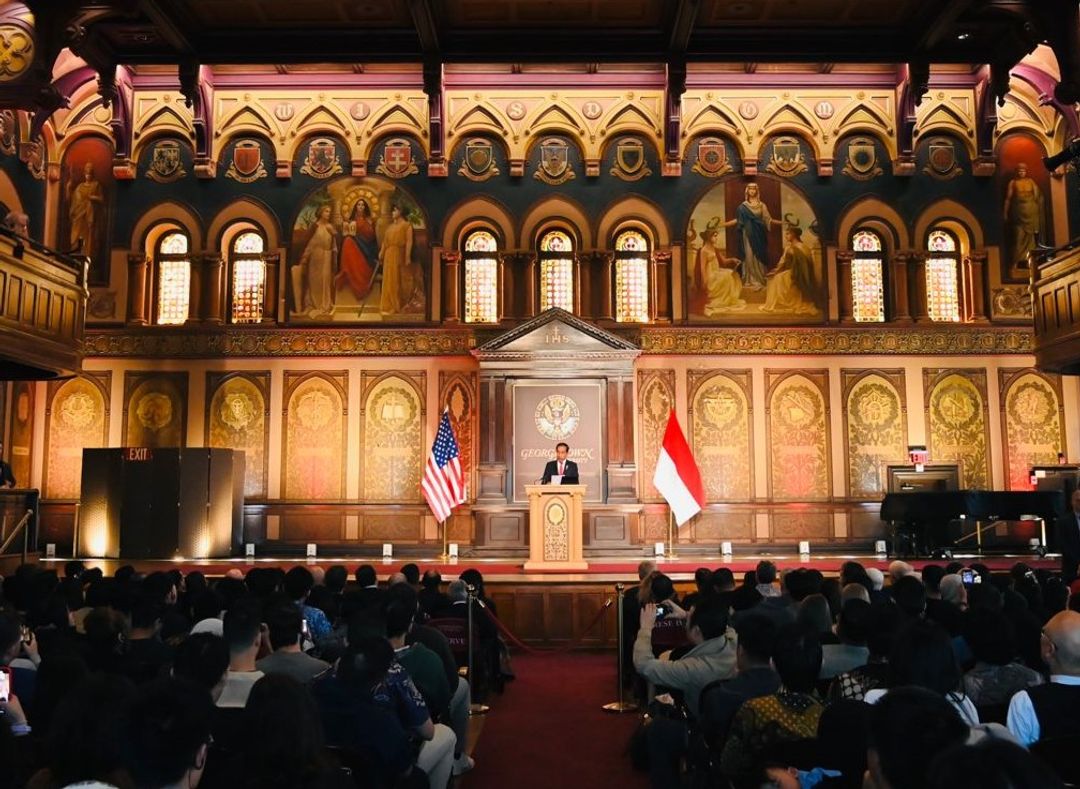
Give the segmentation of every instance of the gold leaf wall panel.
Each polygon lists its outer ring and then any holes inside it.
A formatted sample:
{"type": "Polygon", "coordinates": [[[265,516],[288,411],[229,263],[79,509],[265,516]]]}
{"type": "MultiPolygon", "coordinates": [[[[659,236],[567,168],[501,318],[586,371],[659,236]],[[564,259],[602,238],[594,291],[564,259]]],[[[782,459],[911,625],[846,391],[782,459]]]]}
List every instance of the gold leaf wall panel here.
{"type": "Polygon", "coordinates": [[[234,373],[208,372],[206,391],[211,395],[206,413],[207,446],[243,451],[245,461],[245,480],[244,493],[246,498],[267,498],[268,395],[270,382],[270,372],[234,373]]]}
{"type": "MultiPolygon", "coordinates": [[[[12,387],[12,412],[10,428],[10,437],[7,447],[7,461],[10,465],[18,487],[30,487],[33,452],[33,442],[35,415],[36,409],[35,405],[36,383],[32,381],[14,381],[12,387]]],[[[2,427],[0,423],[0,439],[2,439],[2,427]]]]}
{"type": "Polygon", "coordinates": [[[775,501],[805,501],[826,500],[830,497],[831,481],[829,438],[828,371],[808,371],[793,374],[788,371],[766,370],[766,381],[769,392],[767,417],[769,457],[770,495],[775,501]]]}
{"type": "Polygon", "coordinates": [[[719,372],[690,370],[689,375],[690,396],[689,427],[693,451],[699,466],[708,501],[749,500],[753,495],[751,444],[751,391],[750,372],[745,370],[719,372]]]}
{"type": "Polygon", "coordinates": [[[188,384],[188,372],[153,372],[127,371],[125,375],[125,390],[124,423],[122,445],[129,447],[184,447],[186,436],[186,411],[188,384]]]}
{"type": "Polygon", "coordinates": [[[844,408],[846,446],[847,451],[848,497],[879,500],[886,488],[885,469],[888,463],[906,463],[906,410],[902,393],[904,389],[904,370],[873,371],[841,370],[845,393],[844,408]]]}
{"type": "Polygon", "coordinates": [[[361,419],[363,428],[361,451],[362,497],[365,501],[412,502],[422,501],[420,483],[427,449],[424,445],[424,409],[425,372],[398,375],[380,376],[364,373],[365,396],[361,419]]]}
{"type": "Polygon", "coordinates": [[[466,477],[467,497],[470,501],[475,498],[475,486],[473,482],[475,467],[475,453],[477,412],[477,378],[474,372],[451,372],[439,371],[440,389],[439,406],[448,408],[452,428],[459,447],[460,461],[466,477]]]}
{"type": "Polygon", "coordinates": [[[957,370],[925,369],[924,374],[924,390],[926,398],[928,447],[931,463],[956,463],[960,466],[962,487],[973,489],[991,489],[991,480],[986,397],[986,376],[984,370],[957,370]]]}
{"type": "Polygon", "coordinates": [[[728,512],[704,512],[693,520],[693,534],[695,542],[715,542],[730,540],[751,541],[754,537],[754,513],[749,510],[739,510],[728,512]]]}
{"type": "Polygon", "coordinates": [[[770,515],[770,533],[773,540],[792,542],[804,540],[822,540],[831,541],[833,537],[833,516],[831,512],[823,512],[805,511],[800,509],[795,511],[776,511],[770,515]]]}
{"type": "Polygon", "coordinates": [[[65,381],[53,381],[49,383],[48,404],[46,415],[46,463],[44,483],[44,495],[46,499],[76,499],[81,495],[82,449],[107,446],[108,439],[109,411],[109,396],[111,384],[111,372],[88,373],[65,381]]]}
{"type": "Polygon", "coordinates": [[[1059,376],[1047,376],[1031,370],[1001,369],[999,374],[1003,413],[1003,433],[1005,440],[1006,485],[1008,490],[1030,490],[1030,466],[1057,463],[1057,453],[1065,451],[1062,407],[1059,376]]]}
{"type": "Polygon", "coordinates": [[[662,443],[669,413],[674,402],[675,380],[675,370],[639,370],[637,374],[638,393],[639,461],[642,499],[648,501],[661,501],[661,496],[653,484],[656,463],[662,443]]]}
{"type": "Polygon", "coordinates": [[[330,373],[285,372],[284,438],[282,480],[282,495],[284,499],[307,500],[340,499],[344,497],[347,438],[347,373],[341,371],[330,373]]]}

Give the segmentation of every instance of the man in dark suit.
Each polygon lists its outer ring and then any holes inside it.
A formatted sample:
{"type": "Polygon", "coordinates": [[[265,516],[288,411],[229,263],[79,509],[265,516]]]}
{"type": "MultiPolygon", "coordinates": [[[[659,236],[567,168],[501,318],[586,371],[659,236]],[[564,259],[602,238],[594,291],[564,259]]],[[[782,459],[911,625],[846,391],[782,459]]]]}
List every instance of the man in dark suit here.
{"type": "Polygon", "coordinates": [[[564,441],[556,445],[556,459],[548,462],[545,467],[540,484],[551,484],[553,476],[561,476],[561,484],[579,484],[578,466],[574,461],[568,460],[569,446],[564,441]]]}
{"type": "Polygon", "coordinates": [[[1062,554],[1062,578],[1066,584],[1071,583],[1078,576],[1078,564],[1080,564],[1080,488],[1073,491],[1070,499],[1071,511],[1066,513],[1057,519],[1058,539],[1062,554]]]}
{"type": "MultiPolygon", "coordinates": [[[[11,465],[3,460],[3,446],[0,442],[0,488],[8,487],[13,488],[16,486],[16,482],[11,465]]],[[[575,476],[576,474],[576,466],[575,468],[575,476]]]]}

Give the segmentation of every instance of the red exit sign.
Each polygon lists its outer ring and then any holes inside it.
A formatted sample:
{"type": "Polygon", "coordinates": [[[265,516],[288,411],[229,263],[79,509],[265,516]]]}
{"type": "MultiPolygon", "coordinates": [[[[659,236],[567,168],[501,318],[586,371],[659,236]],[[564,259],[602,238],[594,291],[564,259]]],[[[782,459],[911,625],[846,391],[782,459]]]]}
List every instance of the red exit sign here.
{"type": "Polygon", "coordinates": [[[131,462],[140,462],[151,461],[153,457],[152,448],[142,447],[129,447],[124,449],[124,460],[131,462]]]}

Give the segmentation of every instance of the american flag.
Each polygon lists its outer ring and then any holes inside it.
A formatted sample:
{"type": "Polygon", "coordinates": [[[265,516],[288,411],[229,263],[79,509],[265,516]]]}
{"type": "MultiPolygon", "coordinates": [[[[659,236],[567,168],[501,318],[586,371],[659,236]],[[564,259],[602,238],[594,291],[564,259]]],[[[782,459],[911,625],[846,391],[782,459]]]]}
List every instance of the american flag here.
{"type": "Polygon", "coordinates": [[[460,464],[459,449],[450,423],[448,408],[442,414],[433,446],[429,455],[421,485],[424,496],[438,522],[442,522],[448,519],[454,507],[464,502],[466,497],[464,473],[460,464]]]}

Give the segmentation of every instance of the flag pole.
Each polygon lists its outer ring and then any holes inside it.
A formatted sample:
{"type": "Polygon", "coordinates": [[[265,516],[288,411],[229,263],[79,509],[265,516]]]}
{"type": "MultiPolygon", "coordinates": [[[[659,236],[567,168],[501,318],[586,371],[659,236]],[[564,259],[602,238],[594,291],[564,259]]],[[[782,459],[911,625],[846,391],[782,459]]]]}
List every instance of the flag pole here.
{"type": "Polygon", "coordinates": [[[439,559],[444,562],[449,561],[448,544],[448,518],[438,523],[442,534],[442,552],[439,559]]]}
{"type": "Polygon", "coordinates": [[[675,522],[673,510],[669,507],[669,530],[668,539],[669,537],[667,557],[665,558],[672,559],[677,558],[675,543],[677,536],[677,529],[675,522]]]}

